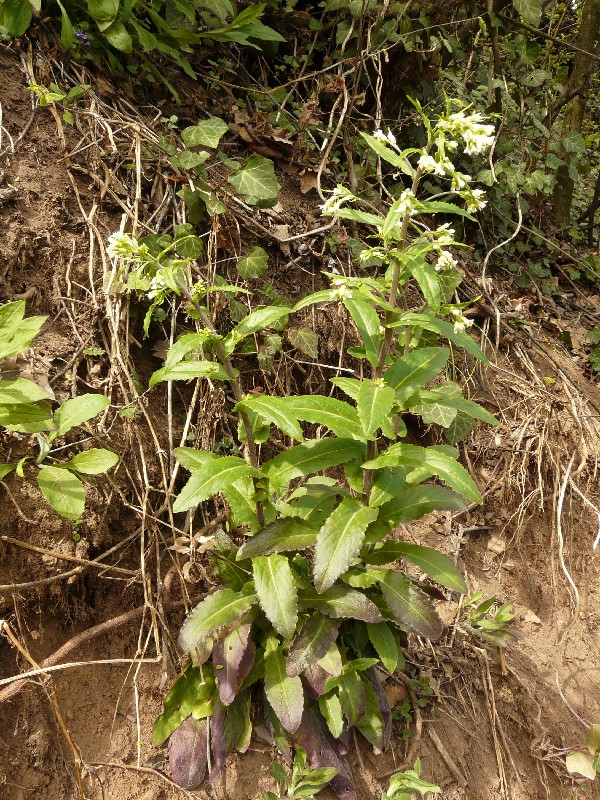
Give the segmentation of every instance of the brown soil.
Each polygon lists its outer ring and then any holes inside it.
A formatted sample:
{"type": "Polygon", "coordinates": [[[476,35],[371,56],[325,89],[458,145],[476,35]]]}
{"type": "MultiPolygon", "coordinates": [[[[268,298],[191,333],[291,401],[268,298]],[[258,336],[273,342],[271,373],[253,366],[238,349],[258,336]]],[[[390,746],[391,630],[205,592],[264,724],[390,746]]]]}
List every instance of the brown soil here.
{"type": "MultiPolygon", "coordinates": [[[[600,796],[599,786],[582,787],[566,773],[564,755],[581,745],[585,724],[600,722],[600,549],[593,550],[598,518],[568,483],[558,527],[557,505],[568,468],[580,492],[598,507],[598,387],[589,382],[577,361],[560,352],[539,326],[532,341],[503,336],[496,366],[474,379],[473,394],[502,418],[502,428],[473,434],[463,453],[486,496],[484,505],[454,519],[441,515],[405,529],[404,536],[458,554],[471,594],[479,590],[504,602],[513,601],[525,638],[510,645],[502,656],[455,631],[456,604],[440,605],[449,628],[446,643],[433,649],[414,641],[407,655],[411,675],[428,675],[435,699],[423,712],[424,726],[417,752],[424,764],[424,776],[441,786],[444,800],[555,800],[600,796]],[[556,379],[550,388],[541,388],[547,375],[556,379]]],[[[160,362],[138,344],[139,324],[133,318],[122,363],[110,345],[113,328],[101,293],[106,270],[97,244],[119,226],[124,207],[129,219],[139,211],[128,204],[132,189],[122,160],[135,160],[135,136],[126,125],[114,127],[123,156],[114,155],[108,128],[92,118],[102,101],[102,83],[94,83],[92,114],[70,129],[47,109],[37,109],[32,120],[27,81],[49,82],[53,65],[40,54],[33,72],[31,55],[3,47],[1,51],[3,184],[17,190],[0,203],[0,295],[3,302],[27,295],[29,312],[49,316],[29,364],[20,365],[51,385],[58,401],[86,388],[112,388],[115,408],[127,406],[134,394],[122,365],[133,365],[143,383],[160,362]],[[81,350],[90,345],[104,347],[113,358],[86,359],[81,350]]],[[[147,613],[71,651],[62,667],[41,682],[37,677],[1,704],[0,800],[64,800],[81,797],[78,780],[88,800],[149,800],[185,796],[252,800],[259,788],[275,788],[266,770],[275,757],[272,748],[256,738],[244,757],[230,757],[222,784],[188,793],[171,784],[165,751],[151,747],[151,729],[174,669],[168,654],[173,651],[167,630],[147,613]]],[[[126,539],[111,564],[134,571],[134,577],[80,565],[0,540],[0,615],[37,664],[83,631],[145,603],[139,572],[141,554],[150,560],[164,543],[163,528],[141,518],[139,508],[156,513],[162,503],[160,445],[168,443],[166,394],[159,391],[145,399],[139,429],[119,418],[99,436],[122,454],[124,467],[110,487],[100,483],[89,491],[85,519],[77,532],[45,506],[34,483],[10,477],[2,485],[2,534],[63,556],[92,559],[126,539]],[[148,492],[135,495],[128,490],[130,476],[145,475],[148,492]]],[[[363,746],[350,760],[361,800],[376,799],[387,781],[377,779],[404,761],[403,724],[394,726],[392,753],[375,755],[363,746]]],[[[318,319],[323,362],[336,364],[342,347],[342,321],[328,309],[318,319]]],[[[293,273],[275,267],[271,279],[284,294],[304,284],[319,289],[318,261],[309,259],[293,273]]],[[[316,194],[303,195],[285,178],[285,212],[299,227],[316,218],[316,194]]],[[[0,641],[0,699],[12,684],[1,682],[32,668],[6,637],[0,641]]],[[[228,433],[220,396],[207,397],[194,434],[197,444],[209,429],[228,433]]],[[[142,165],[143,202],[156,209],[167,186],[156,164],[142,165]]],[[[290,380],[323,388],[327,376],[312,367],[297,365],[290,380]]],[[[3,442],[18,455],[32,444],[26,436],[3,442]]],[[[175,635],[182,611],[168,613],[168,629],[175,635]]],[[[204,576],[201,554],[189,582],[204,576]]],[[[183,413],[174,417],[174,439],[181,435],[183,413]]],[[[157,569],[163,576],[171,561],[168,555],[157,569]]],[[[274,259],[283,267],[290,255],[281,252],[274,259]]],[[[128,317],[123,306],[119,324],[128,317]]]]}

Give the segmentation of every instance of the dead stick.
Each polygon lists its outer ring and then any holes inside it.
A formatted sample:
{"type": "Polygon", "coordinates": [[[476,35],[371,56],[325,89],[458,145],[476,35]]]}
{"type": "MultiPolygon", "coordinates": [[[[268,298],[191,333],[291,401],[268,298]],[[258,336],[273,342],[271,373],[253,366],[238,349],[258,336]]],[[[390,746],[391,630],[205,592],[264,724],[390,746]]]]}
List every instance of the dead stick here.
{"type": "Polygon", "coordinates": [[[460,771],[446,749],[433,727],[428,727],[428,735],[451,773],[460,787],[465,787],[468,782],[467,780],[460,771]]]}

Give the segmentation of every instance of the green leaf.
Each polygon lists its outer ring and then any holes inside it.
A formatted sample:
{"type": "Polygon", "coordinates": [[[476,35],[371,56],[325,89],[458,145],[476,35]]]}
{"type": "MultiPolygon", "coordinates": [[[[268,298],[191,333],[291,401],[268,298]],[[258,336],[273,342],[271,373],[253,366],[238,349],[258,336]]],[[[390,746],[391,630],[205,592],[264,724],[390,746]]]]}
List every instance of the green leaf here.
{"type": "Polygon", "coordinates": [[[152,735],[153,745],[157,747],[163,744],[173,732],[193,711],[194,707],[209,701],[214,693],[215,685],[212,669],[206,664],[203,668],[202,673],[188,661],[183,673],[176,679],[164,700],[164,711],[155,721],[152,735]]]}
{"type": "Polygon", "coordinates": [[[321,593],[330,588],[339,576],[346,571],[360,550],[367,526],[377,518],[378,510],[364,506],[360,500],[345,498],[334,511],[318,533],[315,548],[314,581],[317,591],[321,593]]]}
{"type": "Polygon", "coordinates": [[[439,201],[426,201],[421,204],[421,210],[426,213],[438,213],[458,215],[466,218],[474,222],[478,221],[474,217],[462,208],[450,203],[439,201]]]}
{"type": "Polygon", "coordinates": [[[593,755],[600,751],[600,724],[594,724],[589,727],[586,738],[586,745],[590,753],[593,755]]]}
{"type": "MultiPolygon", "coordinates": [[[[339,697],[342,709],[350,727],[356,725],[360,718],[363,717],[366,711],[366,695],[364,685],[356,671],[349,671],[342,676],[338,681],[339,693],[339,697]]],[[[333,681],[328,681],[327,686],[333,681]]]]}
{"type": "Polygon", "coordinates": [[[368,361],[374,366],[377,365],[382,339],[380,319],[372,305],[364,301],[355,299],[344,300],[344,305],[349,312],[356,325],[365,348],[368,361]]]}
{"type": "Polygon", "coordinates": [[[201,469],[209,461],[219,457],[214,453],[187,447],[174,448],[174,454],[179,463],[191,472],[201,469]]]}
{"type": "Polygon", "coordinates": [[[536,28],[540,25],[543,6],[542,0],[513,0],[513,4],[516,11],[531,25],[536,28]]]}
{"type": "Polygon", "coordinates": [[[0,464],[0,480],[2,480],[9,474],[13,472],[17,468],[18,464],[14,463],[15,464],[0,464]]]}
{"type": "Polygon", "coordinates": [[[454,420],[453,421],[444,432],[445,439],[452,445],[454,445],[465,439],[473,429],[476,424],[474,420],[471,416],[457,412],[454,420]]]}
{"type": "Polygon", "coordinates": [[[256,414],[267,423],[272,423],[290,437],[299,441],[303,440],[303,433],[294,414],[290,409],[288,402],[288,398],[278,397],[260,394],[247,396],[244,400],[238,403],[234,408],[235,412],[241,408],[250,410],[256,414]]]}
{"type": "Polygon", "coordinates": [[[247,256],[238,260],[236,268],[240,276],[245,280],[255,279],[260,277],[266,273],[268,266],[268,253],[261,247],[258,246],[253,248],[247,256]]]}
{"type": "Polygon", "coordinates": [[[356,401],[362,384],[361,380],[349,378],[335,378],[331,379],[331,383],[341,389],[343,392],[356,401]]]}
{"type": "Polygon", "coordinates": [[[439,276],[433,265],[428,263],[424,258],[409,258],[406,262],[407,267],[417,282],[425,299],[430,307],[436,312],[439,312],[441,299],[439,276]]]}
{"type": "Polygon", "coordinates": [[[193,472],[190,478],[173,504],[173,511],[176,513],[187,510],[198,505],[243,477],[258,475],[257,471],[242,459],[232,456],[225,456],[211,459],[201,468],[193,472]]]}
{"type": "Polygon", "coordinates": [[[443,625],[432,603],[426,594],[415,586],[405,574],[391,570],[382,572],[381,587],[384,598],[390,610],[399,623],[420,635],[433,640],[439,639],[443,630],[443,625]]]}
{"type": "Polygon", "coordinates": [[[171,366],[166,366],[154,372],[150,379],[149,388],[153,388],[157,383],[176,380],[188,380],[204,377],[216,380],[228,381],[228,375],[222,366],[216,362],[202,361],[181,361],[171,366]]]}
{"type": "Polygon", "coordinates": [[[214,149],[218,146],[221,139],[229,129],[227,124],[221,119],[217,117],[212,117],[202,121],[196,125],[185,128],[182,132],[182,139],[187,148],[198,147],[209,147],[214,149]]]}
{"type": "Polygon", "coordinates": [[[391,675],[397,668],[399,660],[398,649],[395,637],[388,624],[384,622],[367,624],[367,629],[370,640],[381,661],[391,675]]]}
{"type": "Polygon", "coordinates": [[[186,170],[192,170],[201,165],[210,157],[210,153],[207,151],[201,151],[200,154],[185,150],[180,153],[169,158],[169,163],[176,168],[186,170]]]}
{"type": "Polygon", "coordinates": [[[204,248],[204,244],[201,238],[195,235],[194,230],[194,226],[190,223],[182,223],[174,226],[175,243],[174,243],[176,251],[183,259],[196,260],[202,255],[204,248]]]}
{"type": "MultiPolygon", "coordinates": [[[[431,391],[423,390],[418,393],[417,399],[420,404],[434,405],[436,406],[454,410],[454,417],[446,427],[448,427],[456,416],[457,411],[494,426],[498,426],[500,423],[494,416],[479,404],[456,394],[451,394],[443,385],[431,391]]],[[[449,384],[449,386],[454,386],[454,384],[449,384]]]]}
{"type": "Polygon", "coordinates": [[[316,360],[319,356],[318,348],[319,340],[318,336],[312,329],[305,326],[294,328],[288,328],[287,333],[288,340],[293,347],[311,358],[316,360]]]}
{"type": "Polygon", "coordinates": [[[361,132],[361,136],[375,153],[393,166],[398,167],[406,174],[411,176],[414,175],[414,170],[406,158],[402,155],[394,150],[382,141],[367,133],[361,132]]]}
{"type": "Polygon", "coordinates": [[[59,408],[55,413],[54,418],[57,429],[56,436],[62,436],[75,427],[80,425],[96,416],[106,409],[110,404],[110,399],[99,394],[84,394],[66,401],[59,408]]]}
{"type": "Polygon", "coordinates": [[[370,564],[381,565],[387,564],[402,558],[406,558],[418,566],[431,578],[449,589],[463,593],[467,591],[466,585],[460,572],[452,561],[442,553],[432,548],[400,541],[386,541],[380,548],[370,552],[364,552],[362,556],[365,562],[370,564]]]}
{"type": "Polygon", "coordinates": [[[126,29],[123,23],[119,20],[116,20],[104,30],[104,34],[109,43],[116,49],[125,53],[131,53],[133,46],[132,38],[126,29]]]}
{"type": "Polygon", "coordinates": [[[286,639],[291,639],[294,634],[298,620],[298,609],[297,586],[287,558],[277,554],[256,557],[252,559],[254,582],[261,607],[276,630],[286,639]]]}
{"type": "Polygon", "coordinates": [[[168,350],[163,367],[169,368],[179,363],[190,353],[202,347],[209,340],[210,336],[209,332],[204,331],[200,333],[187,333],[180,336],[168,350]]]}
{"type": "Polygon", "coordinates": [[[319,594],[305,590],[301,591],[300,598],[301,604],[306,608],[313,608],[325,615],[337,619],[345,619],[358,620],[366,622],[380,622],[382,618],[379,610],[375,604],[361,592],[344,585],[334,585],[329,589],[319,594]]]}
{"type": "Polygon", "coordinates": [[[448,348],[432,347],[425,347],[410,352],[400,357],[388,368],[383,377],[387,384],[395,390],[397,401],[402,404],[418,390],[434,379],[446,365],[450,352],[448,348]]]}
{"type": "Polygon", "coordinates": [[[88,9],[91,16],[97,24],[100,30],[103,31],[108,27],[116,17],[119,9],[119,0],[87,0],[88,9]]]}
{"type": "Polygon", "coordinates": [[[371,682],[365,677],[361,677],[365,691],[366,701],[366,710],[364,716],[356,722],[356,726],[371,745],[379,750],[383,750],[384,746],[385,730],[385,725],[376,695],[371,682]]]}
{"type": "Polygon", "coordinates": [[[467,507],[464,499],[457,494],[441,486],[426,484],[428,485],[403,486],[399,489],[395,497],[380,507],[379,519],[386,519],[392,528],[403,522],[419,519],[432,511],[447,510],[463,510],[467,507]]]}
{"type": "Polygon", "coordinates": [[[286,405],[298,420],[325,426],[340,438],[349,437],[364,440],[364,434],[355,408],[344,402],[323,395],[303,395],[299,396],[290,396],[285,398],[286,405]]]}
{"type": "Polygon", "coordinates": [[[487,365],[489,361],[483,352],[471,337],[465,333],[455,333],[453,324],[443,320],[438,319],[425,313],[415,313],[404,314],[400,320],[390,325],[390,327],[409,326],[423,329],[436,333],[453,342],[487,365]]]}
{"type": "Polygon", "coordinates": [[[218,590],[204,599],[194,608],[185,621],[181,629],[178,640],[179,647],[186,653],[192,652],[197,645],[212,634],[215,630],[235,622],[256,603],[257,597],[252,586],[248,585],[242,592],[236,592],[228,588],[218,590]]]}
{"type": "Polygon", "coordinates": [[[354,459],[363,459],[365,451],[365,445],[353,439],[335,438],[324,438],[304,442],[283,452],[263,465],[262,472],[268,479],[272,490],[276,491],[288,486],[293,479],[318,472],[354,459]]]}
{"type": "Polygon", "coordinates": [[[92,448],[88,450],[80,453],[67,462],[63,462],[60,466],[66,469],[82,473],[88,475],[95,475],[105,473],[119,462],[119,457],[115,452],[100,448],[92,448]]]}
{"type": "Polygon", "coordinates": [[[53,430],[54,425],[52,419],[52,413],[49,404],[43,403],[20,403],[16,404],[0,404],[0,425],[10,430],[22,433],[36,433],[53,430]]]}
{"type": "Polygon", "coordinates": [[[279,519],[263,528],[258,534],[246,540],[237,552],[237,561],[258,556],[281,552],[302,550],[314,544],[318,532],[310,529],[305,522],[293,517],[279,519]]]}
{"type": "Polygon", "coordinates": [[[395,402],[395,394],[394,389],[376,380],[363,380],[356,400],[359,418],[366,436],[374,434],[389,418],[391,410],[395,402]]]}
{"type": "Polygon", "coordinates": [[[310,665],[325,657],[336,640],[340,624],[316,611],[305,623],[293,642],[288,652],[287,673],[292,676],[299,675],[310,665]]]}
{"type": "Polygon", "coordinates": [[[9,36],[20,37],[25,33],[31,23],[32,15],[32,11],[28,0],[3,0],[3,25],[6,29],[9,36]]]}
{"type": "Polygon", "coordinates": [[[11,380],[0,380],[0,404],[9,404],[32,403],[42,400],[49,400],[48,392],[40,386],[29,380],[21,378],[11,380]]]}
{"type": "Polygon", "coordinates": [[[85,494],[82,482],[73,474],[66,470],[50,466],[42,468],[37,476],[37,483],[44,496],[53,509],[64,518],[77,521],[83,514],[85,505],[85,494]]]}
{"type": "MultiPolygon", "coordinates": [[[[29,348],[47,318],[36,316],[23,319],[25,311],[25,301],[17,301],[0,306],[0,361],[15,357],[29,348]]],[[[5,26],[9,27],[6,21],[6,11],[7,7],[5,2],[5,26]]],[[[16,8],[20,4],[12,0],[16,8]]],[[[24,2],[28,7],[30,3],[24,2]]]]}
{"type": "Polygon", "coordinates": [[[589,753],[577,752],[570,752],[566,758],[566,765],[567,771],[571,774],[576,774],[581,775],[588,779],[593,781],[596,776],[596,771],[594,765],[594,759],[589,753]]]}
{"type": "Polygon", "coordinates": [[[271,327],[276,321],[288,316],[291,312],[290,307],[278,306],[268,306],[256,310],[243,319],[224,340],[224,345],[227,350],[233,351],[235,345],[248,336],[256,332],[271,327]]]}
{"type": "Polygon", "coordinates": [[[327,724],[332,736],[336,739],[340,737],[344,730],[344,717],[340,700],[337,692],[333,691],[321,696],[318,701],[320,710],[327,724]]]}
{"type": "Polygon", "coordinates": [[[379,507],[393,499],[405,482],[406,471],[400,467],[399,468],[391,469],[386,468],[377,474],[373,481],[369,501],[370,507],[379,507]]]}
{"type": "Polygon", "coordinates": [[[73,26],[67,13],[62,3],[58,0],[56,0],[61,12],[61,43],[67,51],[75,43],[75,35],[73,26]]]}
{"type": "Polygon", "coordinates": [[[286,669],[286,659],[275,636],[271,636],[268,641],[265,653],[265,692],[269,703],[286,731],[293,734],[299,728],[304,708],[304,695],[301,680],[298,676],[288,676],[286,669]]]}
{"type": "Polygon", "coordinates": [[[472,502],[481,503],[482,497],[475,483],[466,470],[453,458],[437,446],[423,447],[399,443],[391,446],[374,460],[366,462],[362,465],[364,469],[377,469],[390,466],[404,466],[416,469],[425,467],[444,481],[453,489],[472,502]]]}
{"type": "Polygon", "coordinates": [[[245,162],[241,168],[228,178],[228,182],[232,184],[237,191],[242,194],[250,205],[256,205],[263,208],[272,207],[277,201],[278,193],[281,187],[275,177],[274,164],[271,160],[259,155],[252,155],[245,162]]]}

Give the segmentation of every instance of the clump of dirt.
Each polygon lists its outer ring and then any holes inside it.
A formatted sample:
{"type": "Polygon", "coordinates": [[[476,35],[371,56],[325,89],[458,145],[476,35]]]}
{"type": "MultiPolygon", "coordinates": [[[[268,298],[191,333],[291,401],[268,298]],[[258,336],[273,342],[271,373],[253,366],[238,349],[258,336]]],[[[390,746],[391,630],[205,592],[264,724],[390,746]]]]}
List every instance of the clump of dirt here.
{"type": "MultiPolygon", "coordinates": [[[[0,291],[3,302],[26,296],[29,312],[49,316],[34,349],[29,368],[45,378],[60,402],[79,390],[110,389],[116,411],[99,436],[124,458],[113,481],[89,490],[85,519],[77,530],[48,510],[33,482],[10,477],[3,483],[0,552],[0,611],[22,652],[5,636],[0,641],[0,700],[5,725],[0,736],[0,800],[87,798],[91,800],[158,800],[176,796],[251,800],[259,789],[275,788],[267,771],[275,756],[274,748],[255,737],[247,755],[229,758],[222,783],[189,793],[171,783],[165,751],[151,747],[152,725],[176,670],[174,640],[183,609],[206,576],[202,553],[172,596],[181,601],[177,610],[155,606],[153,594],[177,557],[171,546],[189,533],[163,520],[164,501],[181,479],[164,454],[174,440],[210,446],[216,431],[232,435],[222,393],[192,397],[186,388],[141,395],[136,388],[161,363],[140,338],[140,324],[125,298],[104,293],[109,275],[101,244],[125,217],[135,226],[160,210],[171,189],[159,156],[141,160],[137,171],[113,168],[115,162],[133,164],[152,134],[141,115],[132,129],[131,108],[103,104],[101,83],[91,78],[90,104],[72,129],[48,108],[33,111],[26,84],[35,80],[32,64],[7,47],[0,54],[4,82],[0,151],[5,161],[0,188],[0,291]],[[66,655],[43,678],[37,666],[64,646],[66,655]],[[115,548],[107,569],[96,559],[115,548]],[[13,680],[21,672],[33,672],[24,685],[13,680]],[[104,355],[86,356],[89,346],[104,349],[104,355]],[[85,633],[105,622],[93,639],[85,633]]],[[[441,785],[444,800],[560,800],[575,797],[576,782],[565,773],[565,754],[581,745],[585,724],[600,721],[600,567],[595,542],[599,497],[594,477],[600,452],[597,428],[586,419],[598,390],[559,352],[553,368],[541,354],[515,337],[503,341],[496,365],[475,378],[473,395],[500,415],[502,428],[475,431],[462,452],[485,495],[485,504],[462,515],[436,515],[401,530],[406,539],[441,548],[463,568],[470,591],[514,603],[518,627],[527,635],[500,652],[460,633],[465,611],[458,603],[439,603],[448,628],[445,641],[434,649],[412,640],[406,655],[413,696],[426,702],[414,705],[405,686],[388,683],[395,718],[391,752],[380,756],[362,745],[351,751],[350,764],[362,800],[377,798],[390,773],[417,755],[423,760],[425,778],[441,785]],[[554,368],[557,379],[550,390],[542,378],[554,368]]],[[[325,308],[310,320],[319,334],[320,366],[298,360],[279,373],[247,375],[250,389],[274,381],[326,391],[329,365],[337,365],[352,336],[335,310],[325,308]]],[[[274,260],[270,282],[283,295],[320,288],[324,252],[286,252],[273,240],[274,260]]],[[[316,199],[287,179],[276,224],[315,225],[316,199]]],[[[10,437],[4,447],[31,448],[29,437],[10,437]]],[[[585,796],[600,797],[597,785],[585,796]]]]}

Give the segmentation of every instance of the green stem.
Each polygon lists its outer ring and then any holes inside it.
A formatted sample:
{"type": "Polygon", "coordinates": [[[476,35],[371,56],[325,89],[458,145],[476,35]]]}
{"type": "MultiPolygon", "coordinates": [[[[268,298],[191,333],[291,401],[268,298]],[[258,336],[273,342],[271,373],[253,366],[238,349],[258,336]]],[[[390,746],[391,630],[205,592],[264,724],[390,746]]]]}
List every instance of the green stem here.
{"type": "MultiPolygon", "coordinates": [[[[204,310],[195,300],[185,285],[176,278],[176,282],[184,296],[193,307],[203,323],[216,337],[213,343],[217,357],[225,369],[232,388],[236,403],[243,402],[244,396],[230,359],[212,322],[204,310]]],[[[246,435],[248,461],[254,469],[259,469],[258,453],[249,416],[243,408],[239,412],[246,435]]],[[[256,506],[257,519],[261,527],[265,525],[264,511],[262,502],[257,501],[256,506]]]]}

